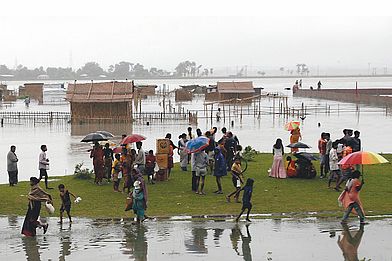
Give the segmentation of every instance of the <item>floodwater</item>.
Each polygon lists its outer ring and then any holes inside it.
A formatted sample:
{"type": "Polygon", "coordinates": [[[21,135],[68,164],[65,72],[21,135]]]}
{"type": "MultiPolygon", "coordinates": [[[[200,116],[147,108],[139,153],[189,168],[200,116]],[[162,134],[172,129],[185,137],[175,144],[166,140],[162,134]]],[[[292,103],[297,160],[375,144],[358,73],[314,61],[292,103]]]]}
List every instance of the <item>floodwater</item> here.
{"type": "Polygon", "coordinates": [[[390,242],[392,230],[392,219],[375,220],[361,228],[353,221],[347,227],[343,227],[335,220],[308,218],[300,220],[294,219],[278,219],[254,220],[251,224],[243,222],[236,224],[231,220],[191,221],[148,221],[140,226],[132,225],[130,221],[75,219],[72,226],[65,222],[62,226],[56,223],[56,218],[49,218],[49,230],[45,236],[40,229],[36,238],[26,238],[20,234],[20,228],[23,222],[23,217],[1,217],[0,222],[0,260],[7,260],[145,260],[277,260],[373,260],[382,261],[392,260],[392,246],[390,242]]]}
{"type": "MultiPolygon", "coordinates": [[[[144,150],[155,149],[155,139],[164,137],[166,133],[172,133],[174,143],[181,133],[185,132],[190,123],[183,121],[151,122],[149,126],[144,121],[128,125],[93,126],[89,125],[71,125],[65,122],[49,124],[36,122],[35,124],[15,121],[6,123],[0,129],[0,159],[4,159],[0,165],[0,183],[7,183],[8,179],[6,172],[6,156],[10,145],[16,145],[20,180],[26,180],[31,176],[38,176],[38,158],[41,144],[47,144],[48,148],[47,155],[51,162],[49,176],[68,175],[73,173],[74,167],[77,163],[84,162],[86,167],[92,168],[92,164],[87,151],[91,145],[79,142],[88,133],[96,130],[103,129],[113,132],[116,136],[112,141],[119,142],[122,133],[138,133],[147,136],[144,146],[144,150]]],[[[381,108],[322,100],[293,98],[290,91],[285,91],[284,87],[291,87],[294,79],[281,78],[279,79],[251,79],[255,86],[264,87],[266,91],[279,91],[289,96],[288,102],[290,107],[301,108],[302,103],[308,108],[306,118],[302,123],[302,130],[303,142],[313,147],[308,152],[317,152],[317,142],[321,132],[330,132],[333,140],[342,137],[342,129],[349,128],[361,131],[363,149],[378,152],[392,152],[390,145],[384,141],[385,130],[392,129],[391,113],[381,108]]],[[[173,96],[171,100],[172,110],[197,110],[199,118],[197,125],[192,125],[193,129],[199,128],[204,131],[214,126],[221,128],[225,126],[236,134],[243,146],[250,145],[260,151],[269,153],[277,137],[282,139],[285,145],[289,143],[289,132],[284,130],[284,124],[291,120],[299,120],[297,115],[286,117],[272,114],[273,98],[263,98],[260,103],[260,116],[254,116],[253,107],[243,106],[242,110],[244,114],[241,119],[239,111],[231,107],[230,119],[227,106],[224,120],[217,122],[214,116],[212,120],[204,113],[204,98],[198,95],[192,102],[175,103],[173,96]]],[[[325,88],[343,88],[354,87],[356,79],[360,88],[379,87],[391,87],[392,77],[377,77],[375,78],[329,78],[321,79],[325,88]]],[[[38,105],[33,101],[28,109],[24,106],[23,101],[0,106],[0,110],[21,111],[69,111],[69,104],[62,102],[54,102],[49,92],[44,100],[50,101],[43,105],[38,105]]],[[[218,80],[188,80],[138,80],[135,84],[158,84],[160,89],[164,83],[171,90],[182,84],[214,84],[218,80]]],[[[142,101],[142,111],[162,111],[162,98],[154,98],[150,97],[142,101]]],[[[303,79],[303,86],[315,85],[319,79],[313,78],[303,79]]],[[[21,82],[8,82],[9,88],[16,88],[21,82]]],[[[279,110],[277,100],[275,111],[279,110]]],[[[213,109],[218,109],[216,104],[213,109]]]]}

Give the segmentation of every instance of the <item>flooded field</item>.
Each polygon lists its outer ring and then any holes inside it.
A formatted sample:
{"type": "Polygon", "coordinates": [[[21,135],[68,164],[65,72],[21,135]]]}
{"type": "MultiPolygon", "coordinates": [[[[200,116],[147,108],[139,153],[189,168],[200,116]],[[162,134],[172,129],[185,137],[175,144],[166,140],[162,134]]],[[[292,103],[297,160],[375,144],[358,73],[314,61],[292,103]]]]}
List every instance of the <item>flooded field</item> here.
{"type": "Polygon", "coordinates": [[[392,230],[392,219],[374,220],[364,227],[359,227],[357,222],[353,222],[347,227],[343,227],[336,220],[316,219],[311,218],[300,220],[293,219],[261,220],[254,220],[251,224],[242,222],[235,224],[232,220],[200,221],[149,221],[140,226],[132,225],[130,221],[124,221],[76,219],[71,227],[67,222],[61,226],[57,224],[57,218],[49,218],[49,230],[45,236],[39,230],[37,238],[25,238],[19,232],[24,219],[20,217],[0,217],[0,260],[84,260],[88,259],[93,260],[272,260],[374,260],[383,261],[392,260],[392,248],[390,241],[392,230]]]}
{"type": "MultiPolygon", "coordinates": [[[[41,144],[48,144],[48,157],[51,161],[49,175],[68,175],[73,173],[74,166],[83,161],[87,167],[91,168],[92,164],[87,151],[92,145],[79,142],[85,135],[92,131],[103,129],[113,132],[116,136],[112,141],[119,142],[122,133],[138,133],[144,135],[148,138],[144,143],[145,150],[155,149],[155,139],[164,137],[166,133],[173,133],[173,142],[177,142],[177,137],[188,129],[189,123],[185,121],[179,121],[151,122],[148,126],[146,121],[139,122],[132,125],[112,125],[106,126],[72,125],[66,122],[58,122],[53,124],[36,122],[32,123],[14,121],[7,122],[0,129],[0,155],[4,160],[0,167],[0,183],[6,183],[8,179],[6,172],[6,155],[11,144],[17,146],[16,154],[19,158],[19,180],[26,180],[33,175],[38,175],[38,157],[41,144]]],[[[343,137],[342,129],[349,128],[361,131],[363,149],[378,152],[392,152],[391,147],[383,139],[385,135],[385,130],[392,129],[391,113],[382,108],[320,100],[293,98],[290,92],[283,89],[292,86],[293,79],[286,79],[253,79],[255,86],[265,87],[265,91],[279,91],[288,96],[289,107],[301,108],[302,103],[308,108],[316,108],[307,112],[306,118],[302,122],[302,130],[303,142],[313,147],[307,151],[317,152],[317,142],[321,132],[330,132],[333,140],[343,137]]],[[[273,98],[263,98],[260,102],[260,116],[255,116],[251,106],[244,105],[242,119],[237,109],[231,108],[230,119],[226,108],[226,119],[218,122],[204,111],[204,97],[196,96],[192,102],[175,103],[173,96],[171,102],[172,108],[176,110],[191,110],[199,112],[197,125],[192,124],[193,129],[199,128],[204,131],[214,126],[221,128],[225,126],[236,134],[243,146],[251,146],[262,152],[270,152],[273,144],[277,138],[281,138],[286,146],[289,142],[289,132],[285,131],[283,127],[286,122],[292,120],[299,120],[298,115],[285,117],[281,115],[272,114],[273,98]]],[[[355,80],[359,81],[359,87],[388,87],[392,80],[388,78],[331,78],[321,79],[326,88],[345,88],[355,86],[355,80]]],[[[69,105],[63,103],[38,105],[33,101],[28,109],[21,100],[11,104],[3,104],[0,110],[13,111],[69,111],[69,105]]],[[[150,84],[155,83],[160,86],[164,83],[171,89],[175,88],[182,84],[214,84],[216,80],[148,80],[135,82],[142,84],[150,84]]],[[[162,111],[162,98],[150,97],[142,101],[142,111],[162,111]]],[[[303,81],[305,86],[312,84],[315,78],[308,78],[303,81]]],[[[10,86],[16,88],[19,82],[9,82],[10,86]]]]}

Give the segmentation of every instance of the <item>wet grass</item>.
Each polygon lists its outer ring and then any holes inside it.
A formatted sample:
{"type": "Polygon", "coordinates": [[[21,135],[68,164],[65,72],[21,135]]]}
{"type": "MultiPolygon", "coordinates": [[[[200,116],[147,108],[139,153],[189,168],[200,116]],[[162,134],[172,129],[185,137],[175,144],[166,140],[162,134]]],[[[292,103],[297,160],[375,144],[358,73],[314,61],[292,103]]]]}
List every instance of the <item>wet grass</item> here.
{"type": "MultiPolygon", "coordinates": [[[[337,200],[339,193],[327,188],[327,180],[318,178],[311,180],[290,179],[280,180],[269,178],[266,171],[272,164],[272,154],[259,154],[255,161],[249,163],[245,176],[255,179],[253,198],[253,208],[252,213],[272,213],[276,216],[281,216],[283,212],[291,216],[304,216],[308,212],[319,212],[319,216],[340,216],[342,210],[338,207],[337,200]]],[[[181,172],[177,164],[169,181],[163,182],[148,186],[149,196],[149,206],[147,213],[151,216],[202,215],[235,214],[239,212],[242,204],[226,202],[224,195],[217,195],[212,192],[216,190],[215,178],[209,175],[206,179],[206,196],[195,195],[191,190],[191,172],[181,172]]],[[[60,203],[59,194],[57,188],[57,184],[64,183],[69,190],[84,199],[79,205],[73,204],[72,209],[72,216],[104,218],[118,218],[134,216],[132,212],[124,212],[124,208],[126,195],[118,192],[113,192],[111,184],[105,184],[101,186],[94,185],[92,180],[78,180],[71,176],[57,177],[49,185],[56,189],[48,191],[53,195],[57,216],[60,203]]],[[[390,164],[365,166],[365,185],[360,195],[367,215],[392,214],[392,191],[391,187],[392,181],[392,167],[390,164]]],[[[26,194],[29,190],[29,182],[21,182],[15,188],[7,185],[0,185],[0,215],[25,215],[27,204],[26,194]]],[[[226,194],[233,190],[230,176],[225,176],[223,180],[223,189],[226,194]]],[[[392,155],[384,155],[388,160],[392,162],[392,155]]],[[[42,216],[47,215],[45,211],[41,211],[42,216]]]]}

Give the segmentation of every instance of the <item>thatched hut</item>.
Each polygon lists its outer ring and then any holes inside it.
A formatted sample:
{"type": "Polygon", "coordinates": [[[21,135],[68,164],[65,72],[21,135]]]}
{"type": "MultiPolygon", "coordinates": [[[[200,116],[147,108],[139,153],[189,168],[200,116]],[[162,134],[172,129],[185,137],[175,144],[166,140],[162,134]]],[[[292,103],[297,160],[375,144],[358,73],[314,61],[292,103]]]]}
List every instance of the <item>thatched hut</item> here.
{"type": "Polygon", "coordinates": [[[134,87],[132,82],[119,82],[114,81],[109,82],[74,84],[69,84],[68,87],[66,98],[70,103],[71,109],[71,119],[72,123],[126,123],[132,121],[132,102],[134,87]]]}
{"type": "Polygon", "coordinates": [[[217,82],[217,86],[210,86],[207,91],[205,98],[207,100],[219,100],[240,99],[247,98],[255,96],[255,90],[253,86],[253,81],[241,82],[232,82],[217,82]]]}

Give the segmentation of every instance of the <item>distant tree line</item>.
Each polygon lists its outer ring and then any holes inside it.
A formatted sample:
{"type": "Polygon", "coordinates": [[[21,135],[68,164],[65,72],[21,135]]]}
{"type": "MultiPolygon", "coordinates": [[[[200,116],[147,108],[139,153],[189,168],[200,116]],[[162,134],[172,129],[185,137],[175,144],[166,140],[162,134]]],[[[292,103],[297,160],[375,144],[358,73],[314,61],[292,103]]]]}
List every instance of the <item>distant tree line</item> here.
{"type": "Polygon", "coordinates": [[[0,65],[0,80],[8,80],[12,79],[19,80],[53,79],[100,79],[120,79],[168,77],[205,77],[213,74],[213,68],[205,68],[193,61],[188,61],[180,62],[172,72],[157,68],[158,67],[145,68],[143,64],[123,61],[109,66],[106,70],[100,66],[97,62],[88,62],[81,67],[77,69],[57,67],[47,67],[46,69],[42,67],[31,69],[19,64],[15,69],[11,69],[4,65],[0,65]]]}

